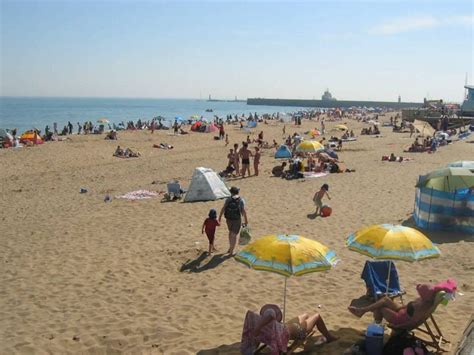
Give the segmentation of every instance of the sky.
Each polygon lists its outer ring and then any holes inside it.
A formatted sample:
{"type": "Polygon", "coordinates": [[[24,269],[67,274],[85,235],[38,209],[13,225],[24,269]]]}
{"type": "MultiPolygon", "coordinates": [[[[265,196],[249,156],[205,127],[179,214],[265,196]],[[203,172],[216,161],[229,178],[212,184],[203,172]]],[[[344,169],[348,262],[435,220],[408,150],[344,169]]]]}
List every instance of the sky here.
{"type": "Polygon", "coordinates": [[[463,100],[466,72],[470,83],[474,85],[474,0],[457,0],[299,1],[137,1],[100,1],[76,0],[50,1],[0,0],[1,28],[1,63],[0,96],[136,97],[151,98],[207,98],[209,94],[214,98],[245,98],[249,97],[319,99],[326,88],[339,100],[379,100],[396,101],[400,94],[403,101],[419,102],[426,98],[458,102],[463,100]]]}

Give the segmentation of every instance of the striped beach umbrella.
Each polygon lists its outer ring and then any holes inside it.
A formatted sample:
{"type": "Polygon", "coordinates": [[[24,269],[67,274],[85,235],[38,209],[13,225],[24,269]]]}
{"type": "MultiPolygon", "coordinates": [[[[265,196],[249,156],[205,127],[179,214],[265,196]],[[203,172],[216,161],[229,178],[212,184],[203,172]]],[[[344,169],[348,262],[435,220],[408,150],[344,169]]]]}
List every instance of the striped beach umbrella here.
{"type": "Polygon", "coordinates": [[[316,141],[308,140],[306,140],[302,142],[296,147],[296,152],[303,153],[315,153],[324,149],[324,146],[320,143],[316,141]]]}
{"type": "Polygon", "coordinates": [[[283,314],[285,314],[287,278],[291,276],[299,276],[314,272],[325,271],[331,269],[338,261],[334,252],[319,242],[297,235],[270,235],[261,238],[248,245],[236,255],[235,259],[253,269],[257,270],[277,273],[285,276],[284,300],[283,305],[283,314]]]}

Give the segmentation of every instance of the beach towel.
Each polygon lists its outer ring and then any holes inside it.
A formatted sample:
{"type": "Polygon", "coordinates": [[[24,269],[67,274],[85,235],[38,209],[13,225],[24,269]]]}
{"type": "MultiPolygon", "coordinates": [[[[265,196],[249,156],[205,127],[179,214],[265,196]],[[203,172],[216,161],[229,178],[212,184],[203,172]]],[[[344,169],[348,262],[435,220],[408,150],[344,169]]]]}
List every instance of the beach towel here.
{"type": "Polygon", "coordinates": [[[314,172],[303,172],[304,178],[316,178],[323,177],[329,174],[325,172],[318,172],[320,173],[314,172]]]}
{"type": "Polygon", "coordinates": [[[130,200],[138,200],[149,199],[155,197],[159,195],[159,193],[146,190],[139,190],[135,191],[129,192],[123,195],[117,196],[115,197],[118,198],[130,200]]]}
{"type": "Polygon", "coordinates": [[[357,138],[355,137],[352,137],[348,138],[342,139],[343,142],[346,142],[357,141],[357,138]]]}

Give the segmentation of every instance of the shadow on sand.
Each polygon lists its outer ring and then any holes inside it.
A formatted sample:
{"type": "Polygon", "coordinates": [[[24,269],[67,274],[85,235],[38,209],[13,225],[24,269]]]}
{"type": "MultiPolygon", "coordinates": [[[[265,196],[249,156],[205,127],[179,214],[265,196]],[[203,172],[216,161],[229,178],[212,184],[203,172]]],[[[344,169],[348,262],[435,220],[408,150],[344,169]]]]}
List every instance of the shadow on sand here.
{"type": "MultiPolygon", "coordinates": [[[[300,347],[294,352],[297,354],[314,354],[337,355],[341,354],[359,340],[363,338],[363,332],[352,328],[341,328],[337,330],[331,330],[332,334],[339,338],[337,341],[327,344],[320,344],[321,334],[313,335],[305,344],[304,349],[300,347]]],[[[204,349],[197,352],[198,355],[213,355],[228,354],[235,355],[240,354],[240,342],[227,345],[221,345],[217,347],[209,349],[204,349]]],[[[265,348],[260,354],[269,354],[270,352],[268,348],[265,348]]]]}
{"type": "Polygon", "coordinates": [[[451,243],[456,243],[461,241],[470,242],[474,242],[474,236],[467,233],[454,232],[446,231],[429,231],[419,228],[416,224],[412,216],[400,223],[404,226],[414,228],[419,230],[429,238],[433,242],[438,244],[451,243]]]}
{"type": "Polygon", "coordinates": [[[192,260],[188,260],[180,267],[180,272],[188,272],[197,273],[205,271],[212,269],[216,267],[231,257],[230,255],[223,254],[219,254],[213,255],[211,259],[207,263],[201,264],[206,260],[208,256],[207,252],[202,252],[196,259],[192,260]]]}
{"type": "Polygon", "coordinates": [[[307,218],[313,220],[317,218],[318,217],[320,217],[320,215],[314,212],[313,213],[307,214],[307,218]]]}

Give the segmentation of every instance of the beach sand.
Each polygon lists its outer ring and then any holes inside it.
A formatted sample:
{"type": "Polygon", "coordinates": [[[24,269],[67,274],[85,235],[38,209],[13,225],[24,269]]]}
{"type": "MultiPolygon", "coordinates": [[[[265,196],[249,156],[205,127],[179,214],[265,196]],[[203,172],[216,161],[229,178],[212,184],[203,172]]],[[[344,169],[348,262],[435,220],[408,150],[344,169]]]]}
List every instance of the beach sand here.
{"type": "MultiPolygon", "coordinates": [[[[246,310],[259,310],[264,303],[282,304],[284,277],[275,274],[251,270],[222,254],[228,247],[225,225],[218,229],[216,238],[217,254],[206,257],[207,239],[201,233],[202,222],[211,208],[221,209],[223,201],[187,203],[177,202],[161,203],[161,197],[133,202],[114,197],[135,190],[165,191],[168,180],[177,178],[187,187],[195,167],[204,166],[219,171],[226,167],[228,147],[247,136],[236,127],[226,126],[231,145],[213,139],[214,134],[193,133],[176,137],[165,131],[119,132],[119,142],[105,141],[102,136],[72,136],[67,140],[29,148],[0,150],[1,215],[0,232],[0,319],[0,353],[83,353],[218,354],[237,353],[246,310]],[[136,159],[121,159],[111,156],[117,145],[139,149],[142,156],[136,159]],[[173,150],[156,149],[151,146],[161,142],[175,145],[173,150]],[[107,194],[113,197],[110,203],[103,202],[107,194]],[[85,187],[88,193],[78,193],[85,187]]],[[[403,147],[413,142],[408,133],[392,133],[390,128],[381,127],[383,138],[362,136],[355,142],[345,143],[339,156],[354,173],[332,174],[322,178],[289,181],[271,177],[270,170],[279,163],[273,158],[274,150],[263,150],[260,176],[230,181],[229,185],[239,186],[245,199],[253,238],[276,233],[300,234],[331,247],[342,261],[333,270],[288,279],[287,316],[313,311],[320,312],[329,328],[341,340],[320,346],[309,344],[308,354],[340,354],[358,339],[372,319],[370,314],[358,319],[346,311],[350,301],[366,293],[360,276],[366,257],[345,248],[345,238],[363,226],[380,223],[412,224],[416,177],[454,161],[472,159],[474,146],[463,141],[441,148],[434,154],[402,154],[403,147]],[[313,193],[324,183],[329,183],[333,215],[327,218],[314,217],[313,193]],[[381,156],[392,153],[412,157],[414,161],[403,163],[381,162],[381,156]]],[[[457,279],[460,293],[456,300],[438,308],[436,318],[446,337],[456,344],[474,309],[474,247],[472,236],[428,233],[441,250],[442,257],[417,263],[396,262],[407,300],[416,297],[415,285],[419,283],[434,283],[450,278],[457,279]]],[[[260,124],[254,135],[263,130],[267,141],[282,141],[282,123],[268,125],[260,124]]],[[[305,120],[300,128],[287,124],[286,133],[303,132],[320,125],[305,120]]],[[[357,134],[368,125],[349,120],[343,120],[357,134]]],[[[328,130],[337,123],[325,122],[328,130]]]]}

